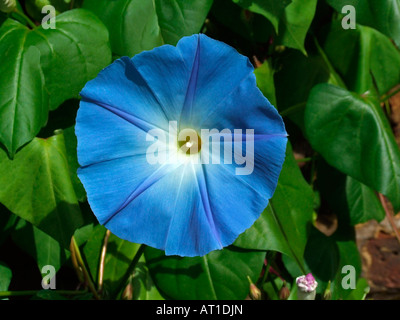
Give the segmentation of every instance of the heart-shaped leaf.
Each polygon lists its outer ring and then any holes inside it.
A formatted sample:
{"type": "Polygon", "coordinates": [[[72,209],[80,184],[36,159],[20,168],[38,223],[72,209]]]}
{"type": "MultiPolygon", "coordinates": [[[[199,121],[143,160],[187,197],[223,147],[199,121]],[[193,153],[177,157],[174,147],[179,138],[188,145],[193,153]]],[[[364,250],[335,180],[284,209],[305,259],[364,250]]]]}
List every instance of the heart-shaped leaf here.
{"type": "Polygon", "coordinates": [[[195,0],[191,1],[181,0],[122,0],[118,1],[100,0],[85,0],[83,7],[92,11],[103,21],[109,30],[110,34],[110,40],[113,53],[121,56],[125,55],[130,57],[145,50],[149,50],[166,43],[175,45],[181,37],[193,34],[199,32],[203,24],[212,4],[212,0],[195,0]]]}
{"type": "Polygon", "coordinates": [[[279,61],[279,70],[275,75],[275,79],[277,102],[278,108],[282,116],[286,116],[298,126],[304,130],[304,113],[307,100],[310,92],[315,84],[327,82],[330,76],[330,72],[323,59],[320,55],[309,51],[307,57],[298,50],[289,49],[285,51],[279,61]]]}
{"type": "Polygon", "coordinates": [[[198,299],[203,300],[231,300],[233,299],[244,300],[249,291],[248,275],[254,283],[259,276],[265,256],[265,252],[243,250],[233,247],[229,247],[222,250],[216,250],[202,257],[189,257],[165,256],[162,251],[148,247],[145,251],[145,256],[148,267],[155,282],[162,292],[171,298],[176,299],[194,300],[198,299]]]}
{"type": "Polygon", "coordinates": [[[146,260],[144,256],[142,256],[137,264],[131,280],[132,284],[133,292],[133,300],[164,300],[164,297],[160,293],[155,285],[153,280],[150,274],[150,272],[146,264],[146,260]]]}
{"type": "MultiPolygon", "coordinates": [[[[387,0],[383,1],[369,0],[327,0],[328,3],[340,13],[342,13],[344,6],[350,5],[354,7],[356,14],[356,21],[358,23],[372,27],[378,30],[394,40],[399,47],[400,45],[400,24],[398,23],[398,19],[400,8],[400,0],[387,0]]],[[[344,14],[348,14],[349,12],[345,10],[344,14]]]]}
{"type": "Polygon", "coordinates": [[[199,32],[201,29],[213,2],[213,0],[194,0],[190,1],[184,0],[155,0],[157,16],[158,16],[158,21],[164,42],[170,44],[174,45],[184,36],[188,36],[199,32]]]}
{"type": "Polygon", "coordinates": [[[345,234],[348,232],[348,227],[374,219],[379,222],[385,218],[385,212],[375,192],[369,187],[355,179],[342,173],[329,165],[322,159],[318,159],[317,170],[317,177],[316,185],[322,196],[327,202],[330,208],[337,216],[339,225],[337,230],[345,234]]]}
{"type": "Polygon", "coordinates": [[[375,86],[380,96],[384,95],[391,89],[400,83],[400,52],[386,36],[371,28],[358,25],[356,30],[343,30],[342,26],[337,22],[332,24],[326,40],[324,44],[324,50],[330,62],[346,83],[348,90],[363,94],[368,91],[375,92],[375,86]]]}
{"type": "Polygon", "coordinates": [[[3,89],[0,98],[0,141],[7,149],[12,158],[17,149],[31,140],[38,133],[40,129],[47,121],[49,99],[45,87],[45,78],[40,63],[40,52],[38,48],[34,47],[28,47],[25,43],[30,32],[27,28],[14,20],[8,19],[0,29],[0,55],[2,62],[0,65],[0,85],[3,89]]]}
{"type": "Polygon", "coordinates": [[[279,32],[278,30],[279,22],[280,18],[283,13],[285,8],[293,1],[291,0],[283,0],[279,1],[269,0],[232,0],[242,7],[253,12],[264,15],[273,25],[277,33],[279,32]]]}
{"type": "Polygon", "coordinates": [[[15,243],[29,254],[35,259],[40,270],[47,265],[52,265],[57,272],[69,256],[69,251],[61,247],[57,241],[36,227],[21,218],[12,234],[12,238],[15,243]]]}
{"type": "Polygon", "coordinates": [[[293,0],[285,9],[279,25],[279,31],[278,42],[288,47],[300,50],[306,55],[304,44],[307,33],[310,27],[316,11],[317,0],[293,0]]]}
{"type": "Polygon", "coordinates": [[[391,201],[396,210],[400,210],[400,151],[390,126],[378,102],[370,98],[356,94],[330,84],[319,84],[312,90],[308,101],[305,115],[306,131],[309,140],[314,149],[318,151],[330,165],[388,197],[391,201]]]}
{"type": "Polygon", "coordinates": [[[35,138],[15,156],[14,160],[10,160],[5,152],[0,149],[0,202],[6,206],[10,211],[28,221],[61,243],[64,247],[69,248],[71,237],[77,227],[81,226],[84,222],[70,177],[69,166],[67,161],[63,135],[59,134],[47,139],[35,138]]]}
{"type": "Polygon", "coordinates": [[[44,29],[40,26],[30,29],[16,21],[9,19],[0,27],[0,58],[3,62],[0,66],[0,86],[4,89],[0,97],[0,141],[6,147],[11,158],[19,148],[34,138],[47,121],[48,111],[56,108],[64,101],[77,95],[87,81],[96,76],[99,71],[111,61],[111,54],[108,42],[108,34],[106,29],[99,19],[89,11],[78,9],[61,14],[57,18],[55,29],[44,29]]]}

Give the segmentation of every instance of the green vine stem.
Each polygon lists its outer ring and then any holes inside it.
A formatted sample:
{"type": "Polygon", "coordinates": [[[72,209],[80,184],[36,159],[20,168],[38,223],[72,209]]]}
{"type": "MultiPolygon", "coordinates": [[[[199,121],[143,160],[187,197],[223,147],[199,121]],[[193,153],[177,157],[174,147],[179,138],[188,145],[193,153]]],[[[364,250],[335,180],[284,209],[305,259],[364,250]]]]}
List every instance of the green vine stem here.
{"type": "Polygon", "coordinates": [[[101,255],[99,268],[98,283],[98,292],[101,293],[103,289],[104,267],[105,263],[105,258],[107,250],[108,243],[108,239],[109,239],[111,233],[110,230],[107,230],[103,241],[103,245],[101,255]]]}
{"type": "Polygon", "coordinates": [[[37,27],[31,19],[26,15],[22,12],[17,9],[14,9],[16,10],[11,13],[13,14],[20,17],[25,20],[32,29],[37,27]]]}
{"type": "Polygon", "coordinates": [[[88,271],[82,258],[79,247],[73,235],[71,239],[71,240],[73,248],[74,248],[74,252],[76,256],[77,261],[79,265],[82,269],[83,275],[85,279],[87,285],[90,291],[92,292],[95,299],[100,300],[100,297],[98,293],[95,288],[88,271]]]}
{"type": "Polygon", "coordinates": [[[262,279],[260,286],[262,286],[265,282],[267,279],[272,262],[276,255],[276,252],[272,251],[267,253],[266,258],[267,263],[264,270],[265,270],[262,279]]]}
{"type": "MultiPolygon", "coordinates": [[[[27,290],[23,291],[0,291],[0,297],[3,298],[9,297],[24,296],[32,296],[43,290],[27,290]]],[[[51,292],[53,292],[57,293],[61,295],[81,295],[86,294],[89,292],[85,290],[78,291],[70,290],[51,290],[51,292]]]]}
{"type": "Polygon", "coordinates": [[[400,244],[400,233],[396,226],[396,224],[394,220],[394,214],[390,208],[389,207],[386,201],[387,201],[386,197],[383,194],[379,193],[378,196],[384,210],[386,214],[386,216],[394,232],[396,237],[400,244]]]}
{"type": "Polygon", "coordinates": [[[390,90],[389,91],[387,94],[383,95],[380,99],[381,102],[385,102],[389,100],[391,98],[400,92],[400,86],[396,86],[396,87],[390,90]]]}

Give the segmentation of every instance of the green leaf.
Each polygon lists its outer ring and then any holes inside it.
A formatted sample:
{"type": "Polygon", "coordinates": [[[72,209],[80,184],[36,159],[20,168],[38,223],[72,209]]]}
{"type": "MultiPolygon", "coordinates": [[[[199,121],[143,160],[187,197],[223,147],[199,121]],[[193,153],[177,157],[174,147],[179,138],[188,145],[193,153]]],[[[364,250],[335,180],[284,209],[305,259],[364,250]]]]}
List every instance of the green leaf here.
{"type": "Polygon", "coordinates": [[[272,105],[276,106],[276,99],[274,81],[274,71],[272,67],[270,65],[268,61],[266,61],[259,67],[255,69],[254,73],[256,77],[257,85],[265,97],[270,101],[272,105]]]}
{"type": "MultiPolygon", "coordinates": [[[[106,254],[104,262],[104,272],[103,277],[104,289],[110,297],[116,296],[121,292],[118,292],[122,285],[121,281],[122,281],[140,245],[119,238],[111,233],[108,240],[106,254]]],[[[107,229],[101,225],[96,225],[93,230],[88,240],[84,246],[83,251],[85,258],[94,282],[97,283],[99,275],[99,265],[101,257],[101,253],[107,229]]]]}
{"type": "Polygon", "coordinates": [[[291,49],[285,51],[284,55],[278,59],[279,71],[275,73],[275,80],[277,101],[278,109],[283,116],[286,116],[304,131],[304,114],[307,100],[310,92],[314,85],[328,81],[330,76],[329,69],[321,56],[310,51],[307,57],[299,51],[291,49]]]}
{"type": "Polygon", "coordinates": [[[369,293],[370,289],[369,285],[367,280],[363,278],[359,278],[357,281],[356,285],[356,289],[352,290],[351,291],[344,299],[347,300],[365,300],[367,294],[369,293]]]}
{"type": "Polygon", "coordinates": [[[398,47],[400,44],[400,24],[398,24],[400,8],[400,0],[387,0],[383,1],[369,0],[327,0],[328,3],[340,13],[342,13],[342,8],[346,5],[353,5],[356,11],[356,21],[361,24],[372,27],[383,33],[395,41],[398,47]]]}
{"type": "Polygon", "coordinates": [[[140,244],[133,243],[119,238],[111,233],[108,242],[107,251],[105,259],[104,270],[104,285],[105,289],[109,291],[112,297],[119,293],[118,290],[123,284],[121,282],[131,263],[134,257],[140,246],[140,244]]]}
{"type": "Polygon", "coordinates": [[[0,231],[1,229],[0,238],[0,246],[7,239],[9,235],[15,227],[18,222],[19,218],[19,217],[12,213],[5,207],[1,204],[0,205],[0,231]]]}
{"type": "Polygon", "coordinates": [[[282,0],[278,1],[272,0],[232,0],[236,3],[245,9],[249,10],[256,13],[261,14],[267,18],[271,22],[274,27],[276,32],[278,33],[279,20],[284,11],[285,7],[287,7],[293,0],[282,0]]]}
{"type": "Polygon", "coordinates": [[[50,96],[50,109],[52,110],[58,107],[61,103],[70,98],[77,96],[85,84],[96,76],[100,70],[107,66],[111,61],[111,54],[107,29],[103,24],[94,14],[87,10],[79,9],[75,9],[64,13],[57,16],[56,25],[56,29],[48,29],[44,30],[40,27],[32,31],[32,44],[39,48],[41,52],[41,61],[45,73],[46,81],[46,87],[50,96]]]}
{"type": "Polygon", "coordinates": [[[66,249],[61,248],[60,244],[54,239],[36,227],[22,219],[20,219],[12,235],[13,241],[21,248],[31,255],[36,261],[40,271],[44,267],[42,266],[51,265],[58,271],[68,258],[70,254],[66,249]]]}
{"type": "Polygon", "coordinates": [[[7,291],[9,286],[11,282],[12,275],[12,271],[10,270],[6,264],[0,261],[0,291],[7,291]]]}
{"type": "MultiPolygon", "coordinates": [[[[304,255],[304,259],[308,268],[319,283],[325,282],[326,283],[334,278],[338,270],[340,257],[339,254],[339,250],[336,242],[333,237],[329,237],[320,232],[319,230],[314,227],[311,230],[304,255]]],[[[318,291],[322,290],[324,286],[320,285],[318,291]]]]}
{"type": "Polygon", "coordinates": [[[174,45],[184,36],[188,36],[199,32],[202,27],[214,0],[155,0],[157,16],[158,16],[158,21],[165,44],[166,43],[174,45]]]}
{"type": "Polygon", "coordinates": [[[247,230],[235,241],[234,245],[242,248],[262,250],[272,250],[281,252],[293,258],[301,268],[303,264],[303,255],[307,241],[309,223],[311,223],[313,211],[313,191],[304,179],[300,170],[293,156],[290,144],[288,144],[285,161],[279,178],[277,187],[269,205],[251,228],[247,230]]]}
{"type": "Polygon", "coordinates": [[[104,238],[107,230],[104,226],[97,224],[93,229],[87,241],[84,245],[83,250],[83,255],[93,280],[96,284],[98,282],[99,266],[102,248],[104,242],[104,238]]]}
{"type": "Polygon", "coordinates": [[[368,91],[374,92],[376,88],[381,96],[400,83],[400,53],[389,39],[379,32],[371,28],[358,25],[356,30],[344,30],[337,21],[331,25],[330,31],[324,45],[324,50],[329,60],[345,81],[349,90],[362,94],[368,91]],[[341,49],[346,47],[346,51],[341,49]]]}
{"type": "Polygon", "coordinates": [[[209,15],[211,23],[206,24],[207,30],[207,34],[217,39],[228,39],[224,41],[235,40],[236,48],[239,46],[242,54],[254,54],[254,43],[264,43],[268,42],[274,33],[272,24],[270,22],[265,16],[249,11],[238,6],[231,0],[220,0],[214,1],[209,15]],[[226,35],[225,27],[234,32],[234,35],[226,35]],[[239,43],[242,39],[242,38],[251,42],[241,45],[239,43]],[[244,50],[252,51],[248,53],[244,50]]]}
{"type": "Polygon", "coordinates": [[[78,177],[77,172],[79,165],[77,155],[77,139],[75,133],[75,127],[71,127],[63,130],[65,142],[67,160],[68,160],[69,167],[71,179],[77,198],[81,202],[85,201],[86,197],[86,192],[79,178],[78,177]]]}
{"type": "Polygon", "coordinates": [[[156,287],[146,264],[146,260],[144,256],[142,256],[139,261],[136,267],[131,280],[133,288],[133,300],[164,300],[163,296],[160,293],[156,287]]]}
{"type": "MultiPolygon", "coordinates": [[[[340,258],[338,271],[335,278],[332,282],[331,288],[332,292],[332,299],[337,300],[341,299],[348,300],[352,295],[355,297],[360,295],[357,293],[359,282],[356,282],[356,289],[344,289],[342,285],[342,281],[346,273],[342,273],[342,268],[345,266],[350,266],[354,267],[356,280],[360,277],[362,269],[360,254],[354,239],[349,240],[345,239],[341,240],[337,236],[337,245],[339,250],[339,254],[340,258]]],[[[363,291],[366,288],[361,283],[363,291]]]]}
{"type": "Polygon", "coordinates": [[[103,21],[109,30],[110,36],[110,40],[113,53],[121,56],[125,55],[130,57],[145,50],[150,50],[165,43],[171,44],[175,45],[181,37],[190,35],[199,32],[204,22],[210,8],[212,4],[212,0],[195,0],[189,1],[185,0],[123,0],[110,2],[109,0],[85,0],[84,4],[84,8],[91,10],[103,21]]]}
{"type": "Polygon", "coordinates": [[[25,6],[26,10],[29,15],[30,16],[37,21],[41,22],[43,19],[47,14],[47,13],[43,14],[42,12],[42,8],[47,5],[52,5],[55,9],[56,15],[60,14],[62,12],[66,11],[70,9],[70,4],[63,0],[25,0],[25,6]]]}
{"type": "Polygon", "coordinates": [[[97,0],[84,0],[83,7],[92,11],[100,18],[109,30],[112,52],[120,56],[127,56],[131,57],[139,52],[152,49],[163,44],[162,34],[158,22],[155,5],[155,1],[151,0],[123,0],[119,1],[97,0]]]}
{"type": "Polygon", "coordinates": [[[257,279],[261,270],[265,256],[265,252],[252,251],[242,250],[231,246],[222,250],[216,250],[202,257],[191,257],[165,256],[162,251],[148,247],[145,251],[145,258],[153,279],[159,289],[169,297],[173,299],[198,300],[244,300],[249,291],[249,284],[246,277],[249,276],[254,283],[257,279]]]}
{"type": "Polygon", "coordinates": [[[81,214],[71,180],[66,154],[63,135],[59,134],[47,139],[36,138],[18,153],[14,160],[10,160],[5,152],[0,149],[0,201],[12,212],[31,223],[61,243],[64,247],[68,248],[74,230],[83,224],[83,218],[81,214]]]}
{"type": "Polygon", "coordinates": [[[307,246],[305,254],[305,270],[301,271],[291,257],[287,256],[282,256],[283,262],[289,273],[294,278],[307,273],[312,273],[318,282],[317,293],[322,295],[328,285],[328,282],[331,281],[331,286],[332,300],[345,299],[347,295],[351,294],[352,290],[343,288],[342,281],[344,274],[341,273],[343,267],[349,265],[354,267],[356,274],[356,282],[361,272],[361,261],[358,249],[354,239],[354,229],[343,236],[335,233],[333,236],[327,237],[315,228],[313,228],[307,246]]]}
{"type": "Polygon", "coordinates": [[[87,81],[95,77],[99,71],[111,62],[111,53],[109,47],[107,30],[95,15],[86,10],[76,9],[57,16],[56,29],[43,29],[40,25],[32,30],[14,20],[8,19],[0,29],[0,57],[3,62],[0,67],[0,87],[7,88],[0,97],[0,141],[8,149],[11,158],[19,148],[33,139],[47,122],[48,111],[55,109],[64,101],[77,95],[87,81]]]}
{"type": "Polygon", "coordinates": [[[277,41],[282,44],[288,47],[300,50],[303,54],[307,55],[304,45],[307,33],[310,27],[316,11],[317,0],[293,0],[285,9],[279,24],[279,35],[277,41]]]}
{"type": "Polygon", "coordinates": [[[81,227],[75,231],[74,236],[76,242],[78,246],[81,246],[87,242],[91,236],[93,232],[94,227],[93,223],[90,223],[86,225],[82,227],[81,227]]]}
{"type": "Polygon", "coordinates": [[[387,196],[391,201],[396,211],[400,210],[400,151],[397,145],[391,128],[378,102],[371,100],[367,97],[358,95],[341,88],[328,84],[318,84],[311,92],[307,105],[305,119],[307,136],[313,148],[321,154],[330,165],[375,190],[387,196]]]}
{"type": "Polygon", "coordinates": [[[27,39],[30,32],[27,28],[14,20],[8,19],[0,29],[0,59],[3,61],[0,65],[0,87],[8,89],[2,91],[0,98],[0,141],[7,149],[11,157],[15,154],[16,150],[31,140],[36,135],[47,120],[48,107],[49,99],[45,87],[45,83],[43,71],[40,64],[40,51],[35,47],[30,47],[27,43],[27,39]]]}
{"type": "Polygon", "coordinates": [[[379,222],[385,218],[385,212],[376,194],[372,189],[355,179],[340,172],[326,163],[323,159],[319,159],[317,167],[317,180],[316,184],[322,195],[338,218],[340,232],[347,233],[347,226],[353,226],[357,224],[366,222],[374,218],[379,222]]]}
{"type": "Polygon", "coordinates": [[[385,212],[379,200],[374,191],[365,185],[354,179],[348,176],[347,175],[346,184],[346,190],[347,200],[350,212],[350,224],[354,226],[357,224],[366,222],[372,219],[378,220],[378,222],[382,221],[385,217],[385,212]]]}

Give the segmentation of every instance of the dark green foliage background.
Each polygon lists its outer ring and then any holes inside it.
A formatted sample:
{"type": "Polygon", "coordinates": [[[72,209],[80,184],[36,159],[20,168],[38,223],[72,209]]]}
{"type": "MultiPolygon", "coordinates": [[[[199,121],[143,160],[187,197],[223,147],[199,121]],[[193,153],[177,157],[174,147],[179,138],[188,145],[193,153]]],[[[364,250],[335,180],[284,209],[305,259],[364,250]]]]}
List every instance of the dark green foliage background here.
{"type": "Polygon", "coordinates": [[[292,291],[290,299],[297,299],[293,279],[311,271],[319,283],[317,300],[331,282],[332,299],[363,299],[368,285],[361,277],[361,260],[355,241],[354,225],[373,219],[380,221],[386,216],[376,193],[386,195],[397,213],[400,209],[400,152],[391,128],[389,98],[400,83],[400,9],[400,0],[373,1],[287,0],[27,0],[18,2],[18,9],[36,23],[35,28],[20,14],[0,14],[0,291],[35,290],[26,294],[24,298],[43,299],[93,299],[93,292],[80,285],[71,261],[70,240],[74,236],[94,286],[98,287],[99,263],[106,229],[98,224],[86,200],[85,192],[76,174],[78,167],[74,126],[80,91],[89,80],[118,57],[134,55],[164,44],[175,44],[184,36],[200,32],[230,44],[252,61],[260,90],[277,108],[284,119],[290,136],[285,161],[275,194],[259,219],[228,248],[195,258],[167,257],[159,250],[146,248],[130,277],[126,274],[140,246],[110,235],[104,265],[104,287],[100,294],[103,299],[120,299],[128,281],[133,288],[132,299],[245,299],[249,292],[248,277],[264,291],[266,299],[278,299],[277,292],[284,277],[292,291]],[[41,270],[44,265],[53,265],[57,271],[57,290],[81,290],[83,294],[69,295],[61,292],[40,290],[41,270]],[[315,227],[316,217],[328,213],[337,215],[338,229],[328,237],[315,227]],[[357,273],[357,290],[343,290],[341,269],[345,264],[354,266],[357,273]],[[57,10],[56,29],[44,29],[40,24],[42,18],[41,7],[51,3],[57,10]],[[357,29],[342,29],[342,6],[353,4],[357,11],[357,29]],[[265,257],[281,277],[272,274],[261,278],[265,257]],[[299,149],[306,154],[306,163],[301,170],[292,151],[299,149]]]}

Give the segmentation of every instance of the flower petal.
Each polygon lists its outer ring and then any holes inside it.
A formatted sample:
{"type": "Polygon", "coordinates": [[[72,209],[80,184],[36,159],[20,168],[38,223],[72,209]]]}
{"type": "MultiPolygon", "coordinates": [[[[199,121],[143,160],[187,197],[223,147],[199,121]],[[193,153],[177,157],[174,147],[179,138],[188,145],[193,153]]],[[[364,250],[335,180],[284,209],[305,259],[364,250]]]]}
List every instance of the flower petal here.
{"type": "Polygon", "coordinates": [[[240,54],[233,48],[221,42],[201,34],[190,37],[183,38],[177,45],[188,65],[191,66],[191,76],[184,107],[182,112],[183,124],[189,126],[198,125],[199,120],[214,112],[220,112],[214,108],[228,96],[235,92],[236,88],[241,82],[252,74],[254,70],[248,58],[240,54]],[[192,50],[196,47],[196,51],[192,50]]]}
{"type": "Polygon", "coordinates": [[[145,243],[151,246],[164,250],[167,255],[196,256],[202,256],[215,249],[222,249],[222,246],[213,229],[213,225],[209,220],[206,207],[203,200],[199,185],[196,179],[196,168],[189,164],[173,171],[152,185],[107,222],[106,227],[121,238],[137,243],[145,243]]]}
{"type": "MultiPolygon", "coordinates": [[[[256,79],[254,73],[250,73],[246,78],[236,85],[235,90],[223,98],[219,103],[214,105],[213,109],[203,110],[197,114],[197,120],[201,128],[216,128],[220,130],[225,128],[234,129],[242,129],[244,134],[246,129],[253,129],[256,135],[277,135],[288,136],[282,119],[278,112],[264,96],[258,88],[256,83],[256,79]]],[[[199,105],[197,108],[201,109],[199,105]]]]}
{"type": "Polygon", "coordinates": [[[111,112],[109,108],[91,102],[81,101],[77,116],[75,129],[78,140],[78,159],[81,166],[85,166],[96,163],[129,156],[140,155],[145,155],[148,148],[151,142],[146,142],[146,137],[147,131],[133,124],[116,113],[111,112]]]}
{"type": "MultiPolygon", "coordinates": [[[[181,39],[176,47],[166,45],[137,55],[133,58],[121,58],[105,69],[83,89],[81,106],[77,116],[76,133],[78,137],[78,159],[81,165],[79,176],[86,189],[91,207],[100,222],[121,238],[165,250],[167,255],[198,256],[231,244],[237,236],[251,226],[267,205],[275,189],[284,158],[287,136],[283,122],[277,111],[260,92],[256,85],[253,69],[248,59],[229,46],[201,34],[181,39]],[[145,139],[149,130],[156,128],[168,131],[169,121],[179,121],[180,128],[205,129],[231,129],[229,135],[253,140],[233,143],[246,151],[247,161],[253,166],[251,174],[242,176],[237,175],[238,164],[195,164],[190,162],[183,164],[149,164],[146,154],[152,142],[145,139]],[[254,151],[247,152],[246,145],[254,142],[254,151]],[[252,138],[245,129],[253,129],[256,135],[252,138]],[[239,133],[233,129],[243,129],[239,133]]],[[[234,149],[232,154],[234,158],[240,152],[234,149]]],[[[218,142],[220,148],[225,147],[225,142],[218,142]]],[[[172,146],[168,143],[166,150],[172,146]]]]}
{"type": "Polygon", "coordinates": [[[186,94],[190,76],[190,70],[191,66],[187,64],[178,48],[170,45],[166,45],[155,48],[150,51],[146,51],[133,57],[132,62],[145,80],[148,85],[156,94],[160,105],[167,109],[168,117],[170,121],[179,121],[186,94]]]}
{"type": "Polygon", "coordinates": [[[133,155],[96,163],[78,169],[78,175],[84,186],[87,193],[89,203],[99,222],[103,224],[116,214],[126,202],[134,191],[140,189],[144,183],[149,184],[148,177],[159,176],[155,173],[159,171],[161,166],[149,166],[145,155],[133,155]]]}
{"type": "Polygon", "coordinates": [[[256,139],[254,142],[254,154],[246,154],[250,163],[254,160],[254,168],[250,175],[238,175],[236,169],[243,166],[235,163],[229,164],[211,164],[203,165],[204,177],[210,202],[211,209],[216,228],[223,246],[231,245],[239,234],[240,234],[250,227],[260,215],[267,205],[275,190],[283,163],[284,162],[287,138],[280,136],[275,136],[268,139],[256,139]]]}
{"type": "Polygon", "coordinates": [[[122,57],[100,72],[96,78],[87,83],[81,92],[82,100],[98,104],[102,104],[121,111],[125,114],[133,116],[140,120],[146,120],[152,125],[167,130],[168,128],[168,111],[160,102],[156,94],[139,72],[131,59],[127,57],[122,57]]]}

